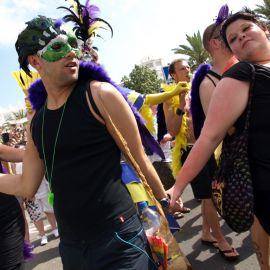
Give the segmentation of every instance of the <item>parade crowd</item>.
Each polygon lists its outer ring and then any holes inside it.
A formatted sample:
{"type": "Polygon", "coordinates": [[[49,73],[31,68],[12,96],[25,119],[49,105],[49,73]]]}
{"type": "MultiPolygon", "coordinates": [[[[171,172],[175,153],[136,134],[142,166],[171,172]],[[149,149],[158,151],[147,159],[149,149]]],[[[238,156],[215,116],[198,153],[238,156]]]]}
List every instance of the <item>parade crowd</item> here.
{"type": "MultiPolygon", "coordinates": [[[[247,8],[232,14],[228,10],[228,5],[222,7],[215,22],[210,24],[203,33],[203,45],[211,58],[211,63],[200,65],[193,74],[186,59],[176,59],[169,64],[169,72],[172,83],[162,85],[155,93],[143,95],[134,89],[126,89],[114,83],[102,66],[93,42],[99,27],[112,29],[109,23],[97,16],[98,8],[87,1],[84,6],[76,1],[76,5],[64,9],[68,14],[57,20],[40,15],[27,22],[25,28],[18,36],[15,46],[20,67],[26,75],[31,77],[30,67],[36,70],[41,77],[28,87],[28,99],[31,103],[33,112],[28,114],[28,125],[19,124],[1,130],[0,158],[1,162],[0,191],[0,270],[23,269],[26,260],[31,258],[34,247],[30,240],[26,213],[39,231],[41,246],[49,243],[43,220],[47,217],[53,237],[60,238],[59,251],[64,270],[109,269],[166,269],[173,265],[176,258],[171,257],[164,263],[157,255],[143,225],[146,221],[141,219],[138,204],[151,207],[157,211],[161,206],[173,234],[180,229],[176,221],[193,210],[185,206],[181,197],[187,185],[191,184],[194,197],[201,203],[201,244],[217,249],[225,261],[241,261],[241,255],[226,239],[220,225],[220,219],[212,193],[213,179],[225,147],[221,148],[228,136],[232,137],[244,130],[246,118],[249,114],[247,158],[252,180],[252,223],[249,227],[260,270],[270,270],[269,260],[270,208],[269,194],[270,186],[270,151],[269,147],[270,123],[267,119],[270,109],[270,94],[268,88],[270,77],[270,47],[268,26],[258,15],[247,8]],[[133,159],[148,183],[142,186],[139,174],[129,175],[130,179],[124,180],[124,164],[132,169],[133,159]],[[67,23],[74,23],[75,31],[62,27],[67,23]],[[147,189],[154,196],[155,200],[147,197],[147,189]]],[[[177,269],[192,269],[192,262],[188,262],[184,254],[179,254],[183,261],[177,269]]]]}

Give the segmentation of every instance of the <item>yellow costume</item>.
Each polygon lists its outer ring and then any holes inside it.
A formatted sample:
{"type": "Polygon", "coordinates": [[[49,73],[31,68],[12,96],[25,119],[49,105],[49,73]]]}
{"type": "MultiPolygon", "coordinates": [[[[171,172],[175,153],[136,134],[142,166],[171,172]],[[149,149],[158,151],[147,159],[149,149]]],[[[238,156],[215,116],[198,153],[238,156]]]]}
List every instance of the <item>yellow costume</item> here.
{"type": "MultiPolygon", "coordinates": [[[[175,138],[175,144],[172,151],[172,168],[173,176],[176,177],[182,165],[181,162],[181,151],[182,149],[186,150],[187,142],[187,118],[185,114],[184,114],[182,118],[182,123],[179,131],[175,138]]],[[[176,111],[179,106],[179,96],[173,96],[172,99],[172,103],[173,111],[176,112],[176,111]]],[[[164,84],[162,86],[165,92],[171,92],[176,86],[177,85],[173,84],[168,85],[164,84]]],[[[190,89],[190,84],[186,82],[186,86],[185,91],[190,89]]],[[[178,85],[180,84],[179,82],[178,85]]]]}
{"type": "Polygon", "coordinates": [[[25,99],[25,103],[27,111],[27,112],[31,114],[33,112],[31,104],[27,97],[28,95],[28,89],[31,84],[32,83],[36,80],[40,78],[39,74],[36,72],[30,72],[32,76],[33,77],[28,76],[23,70],[19,71],[15,71],[11,73],[23,91],[26,97],[25,99]]]}
{"type": "MultiPolygon", "coordinates": [[[[155,134],[155,130],[154,123],[153,114],[150,106],[156,105],[162,103],[170,98],[175,98],[179,100],[178,96],[182,91],[186,91],[190,88],[189,84],[181,82],[176,85],[168,85],[168,87],[165,86],[166,90],[164,92],[144,95],[132,90],[128,94],[128,98],[137,109],[142,116],[145,121],[145,125],[151,134],[155,134]]],[[[135,180],[131,181],[126,185],[132,197],[134,202],[144,201],[148,201],[150,205],[154,205],[152,201],[148,197],[146,192],[140,182],[135,180]]]]}
{"type": "Polygon", "coordinates": [[[174,97],[178,98],[178,95],[182,92],[188,91],[189,87],[190,87],[188,83],[184,82],[179,82],[178,84],[166,85],[162,85],[162,88],[167,88],[167,90],[163,92],[143,95],[135,91],[131,90],[129,94],[128,93],[128,98],[138,110],[139,112],[142,116],[144,118],[147,129],[149,130],[151,134],[154,134],[155,132],[153,116],[150,106],[157,105],[169,99],[174,97]],[[138,106],[135,106],[137,102],[138,106]]]}

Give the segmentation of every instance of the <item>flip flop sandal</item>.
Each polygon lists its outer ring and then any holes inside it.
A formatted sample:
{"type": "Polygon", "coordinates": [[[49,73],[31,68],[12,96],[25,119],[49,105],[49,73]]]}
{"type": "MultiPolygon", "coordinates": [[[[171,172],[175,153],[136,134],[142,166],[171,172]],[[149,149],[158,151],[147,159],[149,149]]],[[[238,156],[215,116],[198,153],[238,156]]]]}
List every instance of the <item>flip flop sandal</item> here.
{"type": "Polygon", "coordinates": [[[241,255],[229,256],[228,256],[225,254],[234,253],[236,250],[233,248],[229,250],[220,250],[219,248],[219,252],[222,256],[224,258],[229,261],[236,261],[239,257],[241,255]]]}
{"type": "Polygon", "coordinates": [[[180,208],[180,212],[185,213],[189,213],[191,210],[192,209],[182,206],[184,207],[180,208]]]}
{"type": "Polygon", "coordinates": [[[214,240],[212,241],[205,240],[201,239],[201,243],[204,245],[210,246],[211,247],[218,248],[218,244],[217,241],[214,240]]]}

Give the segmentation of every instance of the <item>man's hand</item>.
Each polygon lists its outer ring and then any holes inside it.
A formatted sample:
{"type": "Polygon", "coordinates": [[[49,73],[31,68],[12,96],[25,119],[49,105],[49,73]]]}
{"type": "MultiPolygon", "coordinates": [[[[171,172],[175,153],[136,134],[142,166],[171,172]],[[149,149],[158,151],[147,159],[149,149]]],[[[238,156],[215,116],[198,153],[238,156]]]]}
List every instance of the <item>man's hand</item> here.
{"type": "Polygon", "coordinates": [[[168,142],[168,141],[172,141],[173,137],[168,133],[164,135],[163,138],[160,142],[162,144],[164,144],[168,142]]]}
{"type": "Polygon", "coordinates": [[[190,83],[184,82],[178,82],[178,83],[173,91],[171,92],[173,96],[178,95],[183,92],[186,93],[190,88],[190,83]]]}

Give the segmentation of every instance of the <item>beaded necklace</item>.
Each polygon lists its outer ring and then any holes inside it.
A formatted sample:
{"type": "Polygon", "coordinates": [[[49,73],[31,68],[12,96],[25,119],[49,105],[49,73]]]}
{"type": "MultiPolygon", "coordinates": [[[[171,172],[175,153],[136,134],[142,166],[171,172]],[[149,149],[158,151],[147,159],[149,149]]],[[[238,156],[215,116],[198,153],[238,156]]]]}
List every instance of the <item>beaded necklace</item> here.
{"type": "Polygon", "coordinates": [[[42,148],[44,159],[45,166],[45,170],[47,177],[47,179],[49,183],[49,187],[50,191],[48,193],[48,203],[51,205],[53,205],[54,201],[54,194],[52,191],[52,179],[54,166],[55,154],[56,147],[58,139],[59,132],[62,124],[62,121],[68,98],[64,104],[59,122],[59,123],[56,134],[53,150],[52,158],[51,171],[49,175],[49,172],[45,153],[44,140],[44,125],[45,115],[45,111],[47,104],[47,99],[46,101],[43,108],[42,127],[42,148]]]}

